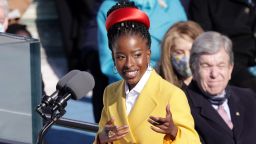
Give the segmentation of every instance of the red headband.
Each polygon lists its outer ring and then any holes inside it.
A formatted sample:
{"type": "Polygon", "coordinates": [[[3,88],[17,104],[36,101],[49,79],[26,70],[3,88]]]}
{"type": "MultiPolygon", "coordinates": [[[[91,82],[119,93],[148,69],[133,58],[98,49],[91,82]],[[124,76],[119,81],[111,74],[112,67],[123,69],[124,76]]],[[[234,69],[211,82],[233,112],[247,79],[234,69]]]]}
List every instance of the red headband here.
{"type": "Polygon", "coordinates": [[[111,26],[117,23],[127,21],[133,21],[138,22],[144,24],[148,30],[150,26],[150,22],[148,17],[145,13],[140,10],[136,8],[131,8],[127,7],[125,8],[121,8],[116,10],[110,14],[107,18],[106,22],[106,26],[107,32],[111,26]]]}

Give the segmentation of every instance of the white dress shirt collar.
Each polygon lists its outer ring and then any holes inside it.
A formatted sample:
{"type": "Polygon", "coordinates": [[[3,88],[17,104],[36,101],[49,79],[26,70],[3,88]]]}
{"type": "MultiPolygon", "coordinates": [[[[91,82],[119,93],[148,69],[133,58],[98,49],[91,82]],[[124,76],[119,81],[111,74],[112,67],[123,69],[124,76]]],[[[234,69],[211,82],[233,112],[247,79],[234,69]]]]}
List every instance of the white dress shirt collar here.
{"type": "MultiPolygon", "coordinates": [[[[228,99],[227,99],[222,103],[224,104],[222,104],[224,108],[227,113],[230,120],[232,120],[231,117],[230,110],[228,104],[228,99]]],[[[214,105],[212,105],[215,110],[219,109],[218,108],[218,106],[214,105]]]]}
{"type": "Polygon", "coordinates": [[[127,84],[128,83],[125,83],[125,87],[126,101],[126,110],[127,114],[129,114],[137,99],[143,89],[149,78],[152,70],[153,69],[149,66],[139,81],[133,89],[129,90],[129,88],[127,84]]]}

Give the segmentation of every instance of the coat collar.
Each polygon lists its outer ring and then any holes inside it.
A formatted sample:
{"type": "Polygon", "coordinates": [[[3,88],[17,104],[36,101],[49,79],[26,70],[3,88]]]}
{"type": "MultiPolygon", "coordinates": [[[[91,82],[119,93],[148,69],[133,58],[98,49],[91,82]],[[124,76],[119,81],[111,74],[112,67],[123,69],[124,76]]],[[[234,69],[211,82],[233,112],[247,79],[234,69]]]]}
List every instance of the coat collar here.
{"type": "MultiPolygon", "coordinates": [[[[239,134],[240,136],[244,125],[245,120],[243,115],[245,112],[245,108],[240,103],[240,98],[235,92],[231,90],[230,93],[231,91],[231,96],[232,96],[229,101],[228,104],[230,108],[230,112],[232,120],[234,126],[233,131],[234,131],[234,135],[236,135],[236,137],[239,137],[239,134]]],[[[230,89],[232,89],[231,86],[230,89]]]]}
{"type": "MultiPolygon", "coordinates": [[[[129,127],[129,124],[126,113],[126,107],[125,94],[124,90],[125,84],[124,80],[122,80],[118,82],[116,90],[113,94],[113,99],[109,100],[117,103],[109,105],[109,112],[112,118],[113,117],[115,121],[116,126],[117,125],[119,126],[128,125],[129,127]]],[[[124,143],[136,143],[136,141],[132,133],[130,133],[126,135],[123,140],[127,141],[124,143]]]]}
{"type": "MultiPolygon", "coordinates": [[[[218,113],[212,106],[210,102],[203,96],[203,94],[197,85],[195,81],[192,81],[190,85],[188,86],[189,88],[188,92],[187,90],[188,98],[189,96],[191,100],[193,104],[193,105],[199,109],[200,109],[200,114],[207,119],[216,125],[223,128],[231,137],[233,137],[233,133],[230,129],[225,123],[221,117],[218,113]]],[[[230,97],[228,100],[232,99],[231,96],[230,97]]],[[[232,115],[231,113],[232,121],[233,119],[232,115]]]]}
{"type": "MultiPolygon", "coordinates": [[[[131,130],[131,131],[135,131],[143,121],[147,120],[149,118],[150,114],[154,109],[157,105],[157,101],[155,97],[157,97],[159,88],[159,77],[154,70],[153,70],[147,83],[141,92],[141,93],[135,103],[127,119],[126,110],[126,105],[125,94],[124,90],[125,84],[124,80],[119,81],[118,87],[117,87],[115,92],[111,101],[118,101],[114,104],[109,105],[109,111],[111,115],[115,120],[115,124],[119,126],[126,125],[128,125],[131,130]],[[152,84],[155,87],[157,88],[152,88],[152,84]]],[[[136,143],[136,140],[132,134],[133,133],[129,133],[128,135],[124,137],[124,140],[128,143],[136,143]]]]}
{"type": "Polygon", "coordinates": [[[133,130],[135,130],[141,123],[149,118],[150,114],[154,109],[157,105],[157,104],[156,96],[158,95],[157,93],[159,90],[158,85],[159,87],[159,83],[158,76],[155,71],[152,71],[151,75],[147,83],[141,92],[141,93],[135,103],[130,113],[128,118],[130,123],[132,123],[132,125],[130,125],[133,130]],[[152,86],[156,87],[157,88],[152,88],[152,86]]]}

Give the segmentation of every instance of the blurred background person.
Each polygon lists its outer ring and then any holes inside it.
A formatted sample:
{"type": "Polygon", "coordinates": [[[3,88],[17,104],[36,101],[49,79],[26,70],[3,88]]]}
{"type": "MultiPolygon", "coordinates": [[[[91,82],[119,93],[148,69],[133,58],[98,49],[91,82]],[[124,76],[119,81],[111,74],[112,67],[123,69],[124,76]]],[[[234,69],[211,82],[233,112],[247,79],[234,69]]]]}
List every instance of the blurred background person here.
{"type": "Polygon", "coordinates": [[[193,75],[193,80],[189,86],[184,89],[190,105],[191,111],[195,121],[195,127],[200,137],[203,144],[255,144],[256,122],[256,93],[248,88],[241,88],[228,85],[234,65],[234,60],[231,41],[228,37],[216,32],[205,32],[198,37],[194,42],[191,51],[190,64],[193,75]]]}
{"type": "Polygon", "coordinates": [[[189,9],[189,15],[190,19],[196,21],[202,26],[205,31],[216,31],[222,33],[226,35],[231,39],[233,43],[234,56],[235,64],[230,83],[235,85],[243,87],[247,87],[252,89],[256,92],[256,29],[255,25],[256,19],[256,5],[255,0],[238,0],[240,1],[232,0],[190,0],[189,9]]]}
{"type": "Polygon", "coordinates": [[[19,21],[20,19],[28,8],[29,6],[32,2],[32,0],[8,0],[9,10],[8,16],[9,18],[9,23],[11,24],[15,23],[19,23],[19,21]]]}
{"type": "MultiPolygon", "coordinates": [[[[94,11],[94,6],[96,6],[96,2],[92,0],[79,0],[72,2],[68,0],[55,0],[56,4],[57,12],[58,13],[61,32],[61,34],[63,45],[63,49],[66,55],[67,59],[68,66],[68,70],[79,69],[83,68],[82,64],[82,60],[81,56],[82,48],[83,43],[88,43],[87,41],[83,41],[83,38],[87,36],[83,32],[90,27],[91,29],[89,21],[92,20],[95,15],[94,14],[97,10],[97,6],[94,11]]],[[[95,47],[87,47],[89,50],[89,48],[93,49],[95,47]]]]}
{"type": "Polygon", "coordinates": [[[30,32],[28,30],[26,25],[17,23],[13,23],[15,24],[10,24],[7,29],[6,32],[9,33],[14,34],[20,36],[32,38],[32,36],[30,32]]]}
{"type": "Polygon", "coordinates": [[[95,86],[92,93],[92,99],[94,116],[95,122],[99,122],[101,110],[102,110],[102,97],[104,89],[108,83],[107,77],[100,72],[100,66],[98,50],[97,32],[98,28],[97,29],[96,15],[99,7],[101,3],[101,0],[95,0],[97,1],[89,0],[78,0],[74,1],[64,0],[56,0],[56,5],[60,23],[61,33],[63,46],[63,50],[65,51],[68,66],[68,70],[78,69],[81,70],[88,71],[94,76],[95,82],[95,86]]]}
{"type": "Polygon", "coordinates": [[[178,22],[176,23],[171,27],[169,29],[166,33],[163,39],[161,47],[161,56],[159,64],[159,70],[158,70],[161,76],[166,80],[179,87],[182,87],[183,84],[187,85],[191,82],[192,78],[192,74],[189,65],[190,52],[192,45],[193,42],[196,38],[198,36],[202,33],[203,33],[203,29],[196,23],[192,21],[187,21],[183,22],[178,22]]]}
{"type": "MultiPolygon", "coordinates": [[[[13,35],[21,36],[29,38],[32,38],[32,36],[30,32],[28,30],[26,25],[17,23],[12,23],[14,24],[9,24],[8,29],[7,27],[6,33],[15,34],[13,35]]],[[[44,89],[44,83],[42,78],[41,76],[42,82],[42,96],[46,95],[46,93],[44,89]]]]}
{"type": "Polygon", "coordinates": [[[188,13],[188,9],[189,3],[190,0],[180,0],[182,4],[182,5],[184,8],[186,12],[187,13],[188,13]]]}
{"type": "Polygon", "coordinates": [[[9,11],[8,4],[7,0],[0,0],[0,32],[5,32],[8,26],[8,13],[9,11]]]}
{"type": "Polygon", "coordinates": [[[123,80],[110,84],[105,90],[103,99],[104,103],[98,132],[94,143],[120,143],[124,144],[133,143],[162,143],[166,144],[173,143],[179,143],[186,144],[191,143],[196,144],[200,143],[199,138],[194,128],[193,121],[185,95],[179,88],[161,78],[149,64],[150,62],[151,51],[150,47],[151,39],[149,31],[150,23],[148,16],[136,7],[133,2],[122,1],[113,6],[108,12],[107,17],[106,27],[108,34],[108,39],[114,62],[118,73],[122,76],[123,80]]]}

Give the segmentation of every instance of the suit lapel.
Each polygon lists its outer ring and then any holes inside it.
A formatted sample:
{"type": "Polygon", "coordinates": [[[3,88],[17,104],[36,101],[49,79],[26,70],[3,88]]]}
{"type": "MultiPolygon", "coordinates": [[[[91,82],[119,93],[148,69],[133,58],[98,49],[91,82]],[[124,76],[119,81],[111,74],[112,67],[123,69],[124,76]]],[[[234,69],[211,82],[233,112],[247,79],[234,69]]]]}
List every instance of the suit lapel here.
{"type": "Polygon", "coordinates": [[[232,131],[225,122],[214,108],[209,104],[207,105],[201,105],[201,115],[206,118],[213,122],[214,124],[218,125],[222,128],[232,137],[233,137],[233,135],[232,131]]]}
{"type": "Polygon", "coordinates": [[[209,122],[210,123],[213,125],[220,127],[226,131],[231,137],[233,137],[233,133],[232,132],[225,122],[218,113],[212,106],[210,102],[206,99],[200,91],[195,82],[194,82],[188,87],[190,87],[190,91],[187,91],[190,97],[193,97],[191,98],[190,98],[193,104],[194,105],[200,109],[200,114],[201,116],[206,118],[209,122]]]}
{"type": "Polygon", "coordinates": [[[138,128],[141,123],[149,118],[151,112],[153,111],[157,104],[155,97],[158,95],[155,89],[158,89],[158,84],[159,82],[156,75],[155,71],[152,71],[151,75],[147,83],[143,89],[131,111],[129,115],[129,122],[133,125],[130,125],[133,131],[135,131],[137,127],[138,128]]]}
{"type": "Polygon", "coordinates": [[[245,122],[243,118],[244,110],[244,109],[239,103],[239,96],[234,93],[231,90],[231,96],[229,100],[228,104],[230,108],[230,112],[232,121],[234,126],[234,129],[233,129],[235,137],[237,137],[241,134],[243,127],[244,122],[245,122]]]}
{"type": "MultiPolygon", "coordinates": [[[[128,125],[130,127],[127,117],[126,112],[126,108],[124,88],[124,81],[122,80],[120,85],[117,88],[115,92],[116,93],[113,93],[114,100],[112,101],[117,101],[117,103],[109,106],[109,110],[111,117],[113,117],[115,121],[115,124],[118,126],[128,125]]],[[[136,143],[135,139],[131,132],[125,136],[124,139],[126,142],[127,143],[136,143]]]]}

